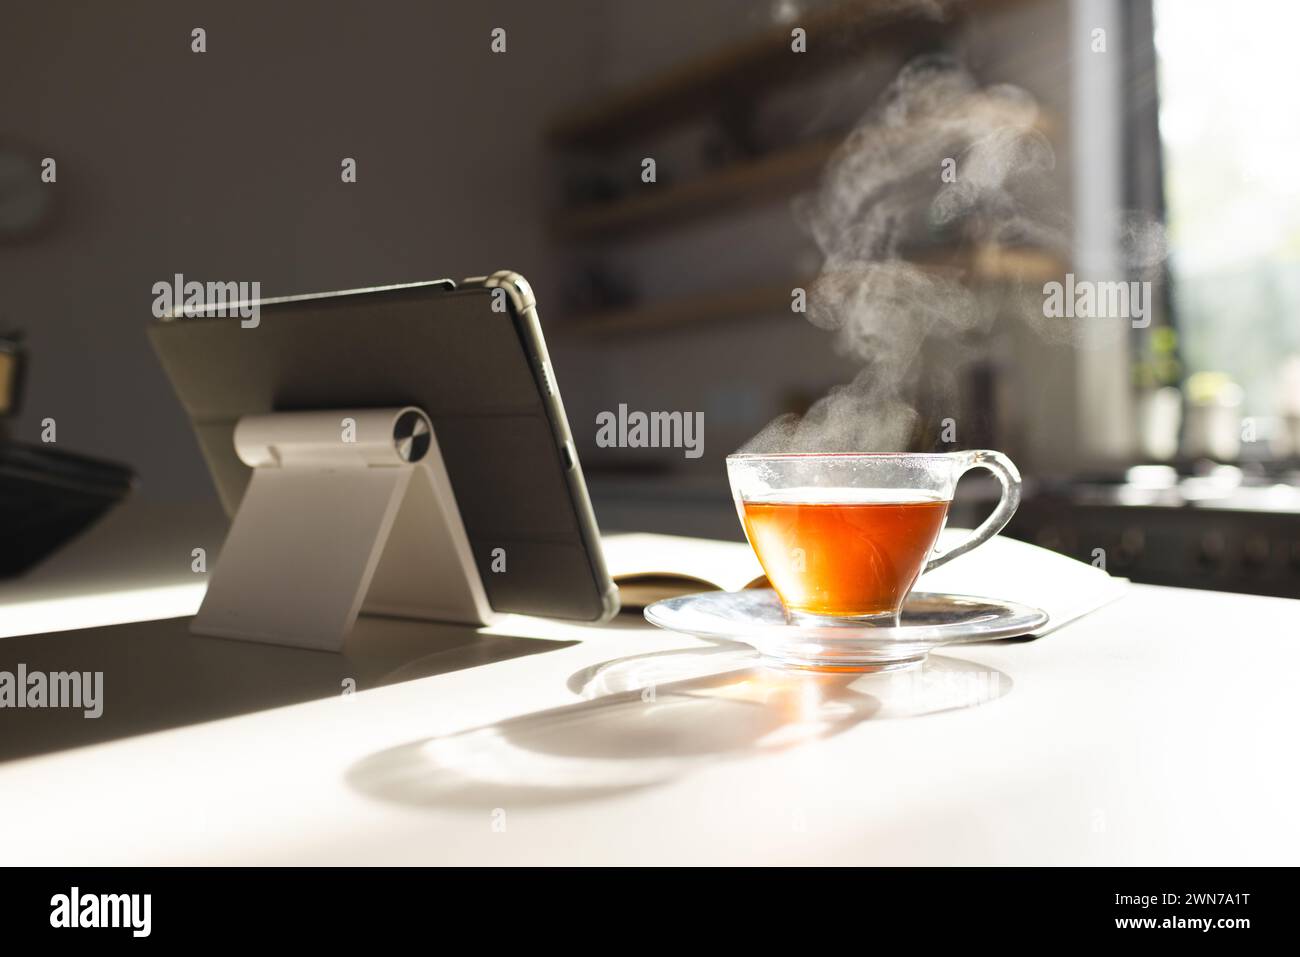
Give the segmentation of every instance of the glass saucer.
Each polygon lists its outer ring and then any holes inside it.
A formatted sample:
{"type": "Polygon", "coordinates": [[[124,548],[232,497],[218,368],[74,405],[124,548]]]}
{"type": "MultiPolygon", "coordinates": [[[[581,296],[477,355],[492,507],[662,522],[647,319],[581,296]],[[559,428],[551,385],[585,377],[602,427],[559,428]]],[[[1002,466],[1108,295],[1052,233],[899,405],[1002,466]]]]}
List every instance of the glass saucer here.
{"type": "Polygon", "coordinates": [[[921,663],[932,649],[948,644],[1024,636],[1047,623],[1047,613],[1035,608],[1002,600],[938,593],[912,593],[908,598],[897,626],[792,623],[773,589],[752,589],[736,592],[708,592],[658,601],[645,609],[645,619],[661,628],[708,639],[723,639],[748,644],[768,658],[790,667],[839,671],[889,671],[921,663]]]}

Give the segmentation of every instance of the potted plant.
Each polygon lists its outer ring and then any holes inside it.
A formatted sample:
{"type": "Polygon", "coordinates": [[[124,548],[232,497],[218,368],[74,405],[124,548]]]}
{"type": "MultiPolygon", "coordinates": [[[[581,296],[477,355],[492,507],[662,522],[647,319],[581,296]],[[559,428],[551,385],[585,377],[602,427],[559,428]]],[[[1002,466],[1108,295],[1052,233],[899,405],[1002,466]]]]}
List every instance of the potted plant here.
{"type": "Polygon", "coordinates": [[[1178,358],[1176,332],[1170,326],[1160,326],[1151,330],[1133,366],[1136,399],[1137,433],[1139,448],[1144,457],[1158,461],[1168,461],[1177,454],[1179,433],[1182,419],[1182,395],[1177,384],[1181,375],[1181,365],[1178,358]]]}

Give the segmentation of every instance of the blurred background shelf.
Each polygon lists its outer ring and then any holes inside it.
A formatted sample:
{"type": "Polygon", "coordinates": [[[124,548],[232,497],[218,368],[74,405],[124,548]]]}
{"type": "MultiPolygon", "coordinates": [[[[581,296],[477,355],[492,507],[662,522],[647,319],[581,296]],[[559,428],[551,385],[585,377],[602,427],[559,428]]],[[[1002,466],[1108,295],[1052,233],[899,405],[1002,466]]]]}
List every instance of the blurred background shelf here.
{"type": "MultiPolygon", "coordinates": [[[[618,335],[725,320],[791,313],[792,293],[796,287],[810,289],[815,277],[792,277],[788,282],[758,285],[656,301],[576,315],[561,327],[565,332],[594,336],[618,335]]],[[[940,248],[918,251],[906,260],[943,275],[968,283],[1045,282],[1061,276],[1067,267],[1061,258],[1047,251],[1030,248],[981,245],[972,247],[940,248]]]]}
{"type": "MultiPolygon", "coordinates": [[[[552,229],[560,239],[575,241],[615,238],[651,231],[744,206],[777,201],[814,184],[835,154],[851,136],[858,149],[869,136],[881,150],[906,151],[918,134],[912,129],[862,128],[853,132],[843,130],[764,155],[733,162],[698,174],[680,182],[668,184],[644,184],[640,193],[604,202],[584,202],[560,211],[554,218],[552,229]]],[[[1039,112],[1031,118],[1015,115],[1009,103],[1004,121],[1008,127],[1028,126],[1050,143],[1057,134],[1060,125],[1052,116],[1039,112]]]]}
{"type": "Polygon", "coordinates": [[[1070,266],[1062,257],[1051,251],[1027,246],[1008,246],[993,244],[975,244],[961,247],[939,247],[913,251],[908,258],[935,272],[950,275],[962,281],[986,283],[1010,282],[1036,284],[1061,279],[1070,266]]]}
{"type": "Polygon", "coordinates": [[[576,241],[615,237],[667,226],[747,204],[778,200],[813,182],[842,140],[842,135],[806,143],[753,160],[731,164],[676,184],[649,187],[641,194],[607,203],[588,203],[562,211],[555,219],[554,230],[561,238],[576,241]]]}
{"type": "Polygon", "coordinates": [[[794,279],[788,283],[757,286],[683,297],[576,316],[563,326],[564,331],[593,336],[626,334],[711,321],[716,321],[790,312],[792,289],[807,281],[794,279]]]}
{"type": "Polygon", "coordinates": [[[551,120],[546,139],[555,147],[607,152],[680,123],[706,116],[739,101],[755,101],[782,84],[809,80],[875,47],[906,55],[931,47],[950,28],[929,18],[922,4],[908,10],[886,0],[868,0],[800,13],[796,22],[771,26],[713,52],[681,64],[593,103],[567,111],[551,120]],[[816,56],[791,55],[791,31],[796,25],[806,30],[808,42],[819,46],[816,56]]]}

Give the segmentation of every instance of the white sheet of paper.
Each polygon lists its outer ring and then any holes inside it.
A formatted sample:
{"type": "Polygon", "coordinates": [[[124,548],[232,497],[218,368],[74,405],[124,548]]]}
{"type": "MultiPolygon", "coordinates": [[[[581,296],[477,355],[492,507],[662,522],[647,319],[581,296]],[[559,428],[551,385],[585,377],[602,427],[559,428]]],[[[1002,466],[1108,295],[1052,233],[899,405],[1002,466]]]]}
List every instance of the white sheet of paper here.
{"type": "MultiPolygon", "coordinates": [[[[987,543],[920,578],[915,590],[961,594],[1013,601],[1042,609],[1049,615],[1049,622],[1034,634],[1044,635],[1119,598],[1128,587],[1128,580],[1111,576],[1104,570],[1038,546],[996,535],[987,543]]],[[[941,551],[960,543],[971,531],[949,527],[941,534],[938,547],[941,551]]]]}

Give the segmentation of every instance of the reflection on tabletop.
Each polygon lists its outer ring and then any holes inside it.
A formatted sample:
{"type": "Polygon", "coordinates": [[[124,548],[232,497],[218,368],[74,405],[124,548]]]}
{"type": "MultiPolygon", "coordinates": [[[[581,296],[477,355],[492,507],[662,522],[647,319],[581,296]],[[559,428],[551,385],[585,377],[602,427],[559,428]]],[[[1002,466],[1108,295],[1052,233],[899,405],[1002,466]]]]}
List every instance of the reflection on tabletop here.
{"type": "Polygon", "coordinates": [[[916,717],[986,704],[1010,692],[1013,680],[1000,671],[962,659],[936,655],[916,669],[884,674],[830,674],[769,667],[747,646],[724,644],[706,648],[631,656],[587,668],[571,676],[569,685],[584,701],[446,735],[408,742],[367,756],[350,769],[346,778],[357,791],[377,799],[412,806],[480,809],[501,804],[542,805],[597,799],[664,783],[718,761],[783,750],[840,733],[864,721],[916,717]]]}

